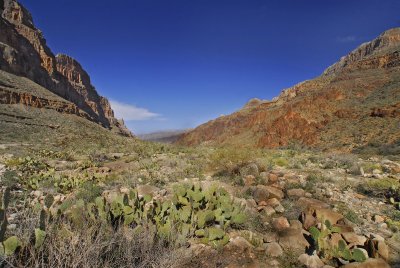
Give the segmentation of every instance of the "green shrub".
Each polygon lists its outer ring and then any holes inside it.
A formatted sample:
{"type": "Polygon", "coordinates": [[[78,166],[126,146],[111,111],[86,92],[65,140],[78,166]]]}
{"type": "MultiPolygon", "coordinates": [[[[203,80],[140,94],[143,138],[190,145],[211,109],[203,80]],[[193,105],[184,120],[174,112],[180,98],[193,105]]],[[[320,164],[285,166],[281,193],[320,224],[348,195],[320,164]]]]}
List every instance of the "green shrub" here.
{"type": "Polygon", "coordinates": [[[287,167],[289,164],[288,160],[286,158],[280,157],[279,158],[273,159],[273,161],[275,164],[276,165],[282,167],[287,167]]]}
{"type": "Polygon", "coordinates": [[[374,172],[372,171],[376,169],[378,170],[382,170],[382,168],[380,164],[376,163],[364,163],[360,166],[365,170],[363,171],[367,173],[371,173],[374,172]]]}
{"type": "Polygon", "coordinates": [[[91,181],[85,181],[80,187],[77,193],[76,194],[76,198],[78,199],[82,199],[86,202],[93,202],[97,196],[100,196],[103,191],[103,190],[98,184],[91,181]]]}
{"type": "Polygon", "coordinates": [[[384,178],[382,179],[375,179],[369,180],[365,183],[358,185],[357,190],[362,193],[365,194],[372,194],[378,196],[384,195],[392,186],[397,188],[400,186],[400,182],[398,180],[390,178],[384,178]]]}

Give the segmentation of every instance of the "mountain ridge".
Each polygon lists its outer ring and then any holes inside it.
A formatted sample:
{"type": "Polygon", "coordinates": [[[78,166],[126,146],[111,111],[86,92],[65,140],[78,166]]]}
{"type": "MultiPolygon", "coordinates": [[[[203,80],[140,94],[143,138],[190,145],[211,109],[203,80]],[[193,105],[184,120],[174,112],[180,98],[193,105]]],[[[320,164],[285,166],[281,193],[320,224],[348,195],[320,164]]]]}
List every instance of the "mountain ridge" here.
{"type": "Polygon", "coordinates": [[[315,147],[334,148],[344,148],[348,150],[375,140],[390,143],[400,139],[396,122],[398,111],[397,105],[400,101],[400,28],[394,28],[386,31],[372,41],[363,44],[326,69],[319,77],[301,82],[289,88],[282,90],[281,94],[270,101],[254,101],[232,114],[212,120],[183,135],[176,143],[186,145],[207,145],[226,144],[273,148],[285,146],[294,143],[315,147]],[[382,114],[376,111],[387,111],[382,114]],[[364,131],[369,127],[371,132],[364,131]],[[383,128],[387,132],[381,134],[383,128]],[[361,133],[361,137],[357,137],[357,133],[361,133]],[[389,114],[397,116],[385,116],[389,114]]]}

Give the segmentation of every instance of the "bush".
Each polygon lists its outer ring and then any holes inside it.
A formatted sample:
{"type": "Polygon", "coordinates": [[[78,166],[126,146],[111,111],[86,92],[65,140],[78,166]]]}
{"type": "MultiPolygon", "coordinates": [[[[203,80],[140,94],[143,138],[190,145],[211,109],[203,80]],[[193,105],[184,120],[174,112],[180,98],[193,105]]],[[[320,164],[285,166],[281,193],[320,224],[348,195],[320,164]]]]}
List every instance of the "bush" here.
{"type": "Polygon", "coordinates": [[[103,190],[98,184],[91,181],[87,181],[82,184],[77,193],[76,196],[77,199],[82,199],[86,202],[90,202],[94,201],[97,196],[100,196],[103,191],[103,190]]]}
{"type": "Polygon", "coordinates": [[[365,183],[360,184],[357,186],[357,190],[361,193],[369,195],[380,196],[385,196],[388,191],[393,187],[398,188],[400,187],[400,182],[396,179],[388,178],[385,178],[381,179],[375,179],[369,180],[365,183]]]}
{"type": "Polygon", "coordinates": [[[285,167],[289,165],[287,164],[289,164],[287,159],[282,157],[280,157],[278,158],[273,160],[275,164],[276,165],[281,167],[285,167]]]}
{"type": "Polygon", "coordinates": [[[365,163],[361,165],[364,170],[364,172],[368,173],[372,173],[373,171],[373,170],[377,169],[378,170],[382,170],[382,168],[380,164],[376,163],[365,163]]]}

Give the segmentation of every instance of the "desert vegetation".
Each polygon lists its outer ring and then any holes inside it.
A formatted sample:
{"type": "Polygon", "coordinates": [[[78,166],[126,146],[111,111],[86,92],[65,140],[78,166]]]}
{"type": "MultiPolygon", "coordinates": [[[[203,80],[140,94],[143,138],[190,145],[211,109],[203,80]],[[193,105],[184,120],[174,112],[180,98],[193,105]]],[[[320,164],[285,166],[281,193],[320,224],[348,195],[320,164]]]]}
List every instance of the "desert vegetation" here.
{"type": "Polygon", "coordinates": [[[119,152],[103,147],[103,151],[89,150],[86,154],[71,148],[56,151],[51,148],[32,149],[27,146],[8,147],[15,154],[2,154],[2,178],[1,243],[2,265],[14,267],[56,267],[69,262],[68,267],[184,267],[191,266],[212,267],[216,264],[225,265],[242,265],[249,262],[260,267],[293,267],[319,265],[341,266],[347,263],[381,262],[397,263],[396,246],[399,242],[400,215],[399,210],[399,163],[379,155],[335,154],[296,148],[268,150],[225,147],[216,148],[206,147],[188,148],[169,145],[136,141],[129,149],[119,152]]]}

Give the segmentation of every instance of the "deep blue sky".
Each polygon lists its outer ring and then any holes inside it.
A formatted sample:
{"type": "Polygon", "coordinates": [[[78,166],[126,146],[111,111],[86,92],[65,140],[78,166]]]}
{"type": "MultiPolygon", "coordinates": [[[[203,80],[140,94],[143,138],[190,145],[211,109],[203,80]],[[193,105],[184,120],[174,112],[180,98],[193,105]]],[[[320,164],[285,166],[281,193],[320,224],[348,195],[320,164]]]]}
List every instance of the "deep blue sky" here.
{"type": "Polygon", "coordinates": [[[66,53],[77,59],[89,73],[99,93],[115,101],[147,109],[134,116],[147,118],[147,120],[126,122],[135,133],[167,129],[178,129],[192,127],[221,115],[230,113],[241,107],[251,98],[271,99],[283,89],[302,81],[319,75],[323,70],[363,42],[371,40],[385,30],[400,25],[400,0],[179,0],[127,0],[115,1],[107,0],[20,0],[32,13],[36,26],[41,29],[54,53],[66,53]]]}

